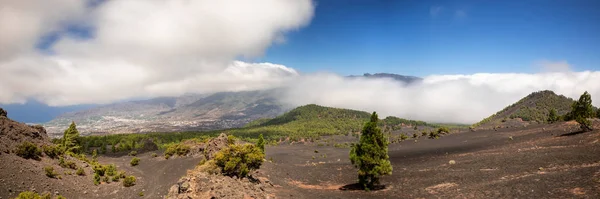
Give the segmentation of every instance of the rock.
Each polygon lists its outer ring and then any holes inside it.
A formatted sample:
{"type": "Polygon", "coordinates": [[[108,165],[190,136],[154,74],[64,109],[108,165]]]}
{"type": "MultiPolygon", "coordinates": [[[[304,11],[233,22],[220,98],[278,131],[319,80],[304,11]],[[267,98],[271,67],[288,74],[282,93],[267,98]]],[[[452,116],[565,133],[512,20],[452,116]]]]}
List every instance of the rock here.
{"type": "Polygon", "coordinates": [[[214,138],[207,142],[205,147],[204,150],[204,154],[206,159],[213,159],[216,153],[222,149],[228,146],[227,137],[227,135],[223,133],[221,133],[218,137],[214,138]]]}
{"type": "Polygon", "coordinates": [[[179,187],[179,193],[184,193],[188,191],[190,187],[190,183],[189,182],[186,182],[182,183],[179,187]]]}

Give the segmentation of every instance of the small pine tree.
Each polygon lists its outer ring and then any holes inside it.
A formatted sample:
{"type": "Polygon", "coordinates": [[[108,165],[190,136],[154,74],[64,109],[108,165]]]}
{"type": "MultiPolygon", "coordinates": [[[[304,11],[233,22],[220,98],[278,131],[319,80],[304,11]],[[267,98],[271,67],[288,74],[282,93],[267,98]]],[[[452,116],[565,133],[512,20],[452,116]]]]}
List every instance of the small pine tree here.
{"type": "Polygon", "coordinates": [[[559,116],[557,114],[555,109],[551,109],[548,116],[548,123],[553,123],[559,120],[559,116]]]}
{"type": "Polygon", "coordinates": [[[263,154],[265,153],[265,143],[264,138],[262,133],[261,135],[260,133],[259,138],[256,145],[259,147],[263,154]]]}
{"type": "Polygon", "coordinates": [[[580,96],[580,97],[578,101],[574,102],[572,106],[572,117],[574,117],[576,121],[580,124],[581,129],[584,131],[588,131],[592,130],[592,126],[591,121],[587,119],[593,117],[593,111],[592,102],[590,94],[586,91],[580,96]]]}
{"type": "Polygon", "coordinates": [[[359,183],[365,190],[369,190],[379,183],[379,176],[384,175],[390,175],[392,172],[392,166],[389,160],[388,151],[388,141],[377,125],[379,119],[375,111],[372,113],[370,121],[366,123],[361,133],[360,139],[359,143],[354,145],[350,152],[350,159],[353,165],[359,169],[358,173],[359,183]]]}
{"type": "Polygon", "coordinates": [[[79,148],[78,142],[79,134],[78,130],[76,129],[76,125],[73,121],[68,129],[64,131],[64,134],[62,140],[62,145],[66,151],[73,152],[77,152],[79,148]]]}

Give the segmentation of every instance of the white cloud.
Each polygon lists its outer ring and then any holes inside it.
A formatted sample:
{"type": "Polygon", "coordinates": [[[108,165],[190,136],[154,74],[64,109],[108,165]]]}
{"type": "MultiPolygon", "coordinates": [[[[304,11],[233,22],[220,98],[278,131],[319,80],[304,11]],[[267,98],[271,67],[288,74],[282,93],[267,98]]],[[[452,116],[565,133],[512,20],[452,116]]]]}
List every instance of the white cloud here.
{"type": "Polygon", "coordinates": [[[298,74],[289,68],[268,63],[252,64],[233,62],[234,58],[260,56],[272,43],[285,41],[284,33],[306,26],[311,19],[314,11],[313,1],[307,0],[223,0],[219,1],[207,0],[130,0],[106,1],[95,7],[86,8],[81,0],[31,1],[18,1],[2,2],[1,34],[2,38],[11,38],[8,42],[2,39],[0,57],[0,103],[22,102],[32,98],[54,105],[66,105],[84,103],[103,103],[135,97],[149,97],[167,95],[177,95],[188,92],[207,92],[267,88],[272,87],[283,77],[298,74]],[[77,24],[82,23],[93,28],[93,37],[89,39],[74,38],[67,34],[52,46],[53,56],[37,53],[33,45],[45,34],[54,31],[63,31],[67,24],[73,24],[72,18],[78,19],[77,24]]]}
{"type": "Polygon", "coordinates": [[[431,17],[435,17],[439,15],[443,10],[443,6],[434,6],[430,7],[430,15],[431,17]]]}
{"type": "Polygon", "coordinates": [[[556,61],[543,60],[536,62],[536,66],[543,72],[566,72],[571,71],[571,67],[569,63],[566,61],[565,60],[561,61],[556,61]]]}
{"type": "Polygon", "coordinates": [[[454,14],[455,18],[458,19],[463,19],[467,17],[467,12],[464,10],[456,10],[454,14]]]}
{"type": "Polygon", "coordinates": [[[437,122],[474,123],[496,112],[535,91],[548,89],[572,98],[577,98],[586,90],[591,93],[595,107],[600,105],[600,72],[591,72],[523,74],[490,74],[484,73],[469,75],[441,75],[425,77],[421,83],[406,85],[387,79],[348,79],[332,74],[317,74],[299,77],[293,84],[289,85],[287,92],[281,99],[285,102],[297,105],[313,103],[329,106],[355,109],[367,111],[377,111],[382,117],[391,115],[406,118],[437,122]]]}

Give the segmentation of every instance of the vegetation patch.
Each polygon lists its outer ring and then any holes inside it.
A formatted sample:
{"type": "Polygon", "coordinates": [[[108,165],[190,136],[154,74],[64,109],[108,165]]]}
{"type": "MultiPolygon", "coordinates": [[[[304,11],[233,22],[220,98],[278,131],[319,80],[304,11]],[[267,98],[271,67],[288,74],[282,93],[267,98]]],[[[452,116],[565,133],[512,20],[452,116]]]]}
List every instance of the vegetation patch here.
{"type": "Polygon", "coordinates": [[[26,159],[34,159],[39,160],[41,155],[42,155],[42,151],[34,144],[26,141],[17,146],[16,153],[16,155],[26,159]]]}
{"type": "Polygon", "coordinates": [[[217,153],[214,159],[216,165],[221,169],[221,173],[228,176],[237,176],[238,178],[242,178],[247,176],[249,172],[258,169],[261,165],[264,158],[265,157],[260,148],[252,144],[245,144],[243,145],[235,144],[221,150],[217,153]]]}

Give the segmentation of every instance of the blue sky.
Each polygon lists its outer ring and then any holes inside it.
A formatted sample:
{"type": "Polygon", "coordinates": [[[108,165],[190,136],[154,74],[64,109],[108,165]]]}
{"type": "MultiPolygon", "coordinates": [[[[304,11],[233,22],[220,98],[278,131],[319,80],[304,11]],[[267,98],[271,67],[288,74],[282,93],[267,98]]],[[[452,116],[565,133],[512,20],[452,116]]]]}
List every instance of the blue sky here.
{"type": "Polygon", "coordinates": [[[600,1],[548,1],[542,0],[530,1],[370,1],[348,0],[350,1],[317,1],[315,16],[308,26],[287,35],[285,43],[272,46],[265,55],[253,61],[265,61],[282,64],[298,69],[303,72],[329,71],[345,75],[380,72],[387,72],[407,75],[424,76],[434,74],[468,74],[484,72],[489,73],[533,73],[541,71],[533,65],[540,60],[559,61],[567,61],[575,71],[596,70],[600,67],[600,14],[600,1]]]}

